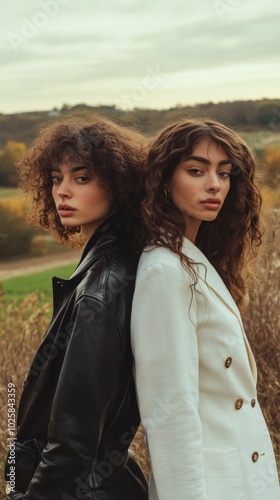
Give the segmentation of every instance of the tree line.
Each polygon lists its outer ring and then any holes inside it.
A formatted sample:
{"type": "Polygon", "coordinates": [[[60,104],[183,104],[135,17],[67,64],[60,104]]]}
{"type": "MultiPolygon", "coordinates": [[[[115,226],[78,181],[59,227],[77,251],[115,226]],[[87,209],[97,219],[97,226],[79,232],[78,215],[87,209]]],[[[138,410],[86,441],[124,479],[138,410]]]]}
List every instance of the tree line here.
{"type": "MultiPolygon", "coordinates": [[[[140,130],[147,134],[155,133],[163,124],[188,116],[206,116],[218,119],[224,123],[235,128],[253,148],[257,154],[260,170],[269,190],[263,191],[264,201],[271,208],[280,206],[280,197],[279,193],[280,177],[280,98],[279,100],[243,101],[232,103],[221,103],[216,105],[212,103],[190,107],[181,107],[165,110],[136,109],[131,111],[122,111],[112,106],[103,106],[94,108],[84,105],[79,105],[72,107],[65,105],[59,110],[55,109],[50,112],[39,112],[23,113],[16,115],[0,115],[0,179],[0,188],[15,188],[17,184],[15,164],[18,157],[23,154],[42,125],[66,115],[94,113],[111,118],[125,125],[137,126],[140,130]]],[[[33,249],[34,236],[39,232],[25,225],[23,201],[17,198],[13,199],[3,198],[0,192],[0,259],[23,253],[29,253],[33,249]]]]}
{"type": "Polygon", "coordinates": [[[215,103],[209,102],[192,106],[178,106],[168,109],[153,109],[137,108],[125,110],[113,106],[89,106],[85,104],[79,104],[71,107],[65,103],[60,109],[56,108],[49,111],[38,111],[13,114],[0,114],[0,150],[4,147],[7,142],[11,140],[29,145],[41,126],[67,114],[91,112],[111,118],[124,125],[135,126],[141,131],[147,134],[151,134],[157,131],[162,125],[186,116],[209,117],[217,119],[229,126],[246,131],[253,131],[263,129],[273,132],[280,132],[280,99],[264,99],[260,100],[254,100],[215,103]]]}

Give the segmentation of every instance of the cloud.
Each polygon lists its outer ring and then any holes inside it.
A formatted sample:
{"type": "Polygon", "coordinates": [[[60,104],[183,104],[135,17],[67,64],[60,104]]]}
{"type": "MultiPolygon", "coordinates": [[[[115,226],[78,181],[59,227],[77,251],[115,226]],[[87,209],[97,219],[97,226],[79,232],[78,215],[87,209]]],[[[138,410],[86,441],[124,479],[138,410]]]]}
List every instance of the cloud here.
{"type": "MultiPolygon", "coordinates": [[[[74,0],[12,0],[2,12],[0,27],[2,42],[0,48],[2,97],[6,107],[17,104],[22,108],[26,104],[31,105],[32,93],[35,99],[41,99],[42,107],[48,106],[51,99],[70,102],[80,96],[79,102],[98,98],[99,102],[112,103],[120,93],[131,91],[147,77],[148,68],[158,68],[165,76],[157,91],[156,102],[165,102],[168,97],[168,84],[173,88],[177,78],[179,88],[188,86],[192,80],[193,94],[197,100],[197,90],[201,89],[201,102],[207,94],[207,82],[213,74],[223,81],[223,72],[231,75],[233,87],[235,80],[239,90],[242,85],[242,78],[247,81],[246,71],[253,67],[252,75],[262,74],[262,82],[266,81],[267,93],[271,92],[270,75],[274,80],[279,71],[279,23],[280,5],[271,0],[232,0],[203,0],[189,4],[183,0],[156,0],[152,2],[145,0],[108,0],[97,4],[89,0],[78,2],[74,0]]],[[[148,100],[155,96],[151,91],[148,100]]],[[[230,90],[227,98],[231,99],[230,90]]],[[[39,102],[34,100],[34,107],[39,102]]]]}
{"type": "Polygon", "coordinates": [[[256,18],[248,25],[245,20],[241,20],[237,23],[231,22],[226,25],[220,25],[219,20],[213,20],[210,26],[205,30],[205,22],[200,20],[187,26],[181,26],[145,37],[145,40],[149,46],[142,55],[143,59],[149,58],[150,65],[160,61],[164,70],[172,72],[185,70],[212,68],[238,64],[247,64],[253,62],[263,62],[279,60],[279,47],[276,42],[279,31],[278,19],[268,15],[261,18],[256,18]],[[268,25],[270,30],[265,29],[268,25]],[[148,56],[148,52],[153,55],[148,56]]]}

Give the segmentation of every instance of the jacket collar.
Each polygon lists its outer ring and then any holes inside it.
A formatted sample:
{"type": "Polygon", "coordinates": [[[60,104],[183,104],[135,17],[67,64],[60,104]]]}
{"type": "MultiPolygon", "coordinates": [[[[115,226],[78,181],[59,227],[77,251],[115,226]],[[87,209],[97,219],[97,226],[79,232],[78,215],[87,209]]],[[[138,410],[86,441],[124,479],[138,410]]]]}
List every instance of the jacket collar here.
{"type": "Polygon", "coordinates": [[[192,259],[196,265],[196,270],[200,278],[207,284],[208,288],[211,288],[220,298],[231,311],[240,319],[240,315],[239,310],[232,296],[218,273],[206,257],[191,241],[184,237],[183,242],[183,247],[182,249],[185,254],[192,259]]]}
{"type": "Polygon", "coordinates": [[[96,260],[102,256],[108,249],[108,244],[111,243],[112,244],[117,238],[117,230],[115,222],[116,219],[115,216],[110,216],[101,224],[89,240],[86,245],[84,249],[80,260],[75,270],[69,279],[72,279],[77,277],[84,273],[93,263],[96,260]]]}

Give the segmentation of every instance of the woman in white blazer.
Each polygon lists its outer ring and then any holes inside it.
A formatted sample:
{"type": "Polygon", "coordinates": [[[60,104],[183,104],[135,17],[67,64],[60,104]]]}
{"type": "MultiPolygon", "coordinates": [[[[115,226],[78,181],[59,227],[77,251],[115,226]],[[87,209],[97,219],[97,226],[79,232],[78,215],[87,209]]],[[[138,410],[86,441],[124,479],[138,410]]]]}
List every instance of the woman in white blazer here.
{"type": "Polygon", "coordinates": [[[139,263],[132,312],[132,347],[135,360],[135,378],[140,411],[151,460],[149,500],[279,500],[280,496],[276,464],[269,433],[257,400],[256,388],[257,372],[254,358],[244,331],[239,310],[244,304],[250,271],[248,265],[261,241],[259,226],[260,195],[255,180],[255,160],[250,150],[235,132],[213,120],[182,120],[163,129],[151,144],[146,171],[146,197],[143,203],[143,215],[148,231],[150,244],[143,252],[139,263]]]}

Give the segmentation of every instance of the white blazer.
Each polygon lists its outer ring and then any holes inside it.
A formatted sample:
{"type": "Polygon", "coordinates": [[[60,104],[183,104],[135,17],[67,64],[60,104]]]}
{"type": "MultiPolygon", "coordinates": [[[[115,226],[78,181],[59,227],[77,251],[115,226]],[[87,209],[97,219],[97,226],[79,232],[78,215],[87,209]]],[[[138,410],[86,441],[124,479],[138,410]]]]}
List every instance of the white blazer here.
{"type": "Polygon", "coordinates": [[[256,395],[257,372],[254,358],[244,331],[239,311],[231,295],[216,271],[199,249],[188,240],[184,239],[183,252],[196,262],[199,275],[196,287],[190,286],[193,278],[182,268],[178,256],[166,248],[157,247],[143,252],[139,263],[132,312],[132,345],[135,361],[135,376],[140,412],[150,454],[152,470],[149,489],[149,500],[280,500],[280,494],[276,464],[270,437],[256,395]]]}

